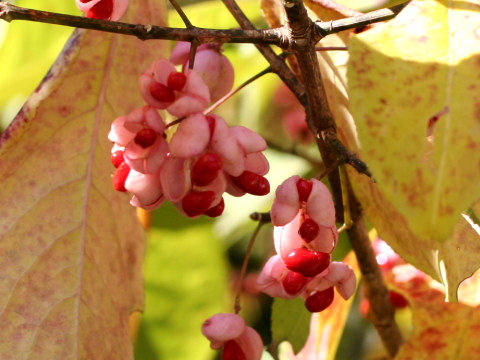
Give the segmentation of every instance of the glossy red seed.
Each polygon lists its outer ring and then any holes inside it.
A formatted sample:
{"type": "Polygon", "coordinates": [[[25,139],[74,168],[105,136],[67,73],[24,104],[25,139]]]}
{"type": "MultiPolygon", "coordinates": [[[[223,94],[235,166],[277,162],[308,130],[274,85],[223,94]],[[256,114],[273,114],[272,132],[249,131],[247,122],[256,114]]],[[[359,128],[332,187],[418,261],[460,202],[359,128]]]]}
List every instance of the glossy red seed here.
{"type": "Polygon", "coordinates": [[[287,275],[286,276],[282,282],[283,287],[286,292],[291,295],[294,295],[301,291],[308,281],[309,279],[310,278],[306,277],[299,273],[291,271],[288,271],[287,275]]]}
{"type": "Polygon", "coordinates": [[[302,239],[308,243],[315,239],[317,237],[319,230],[319,226],[315,221],[310,218],[306,218],[300,227],[298,232],[302,239]]]}
{"type": "Polygon", "coordinates": [[[102,0],[96,4],[89,9],[86,13],[85,15],[87,18],[100,19],[106,20],[110,19],[111,16],[113,11],[113,0],[102,0]]]}
{"type": "Polygon", "coordinates": [[[253,195],[263,196],[270,192],[270,186],[268,180],[262,176],[249,171],[244,171],[240,176],[236,177],[231,177],[233,182],[236,186],[244,191],[253,195]]]}
{"type": "Polygon", "coordinates": [[[313,186],[312,182],[301,178],[297,181],[296,185],[299,196],[299,200],[305,202],[307,201],[310,194],[313,186]]]}
{"type": "Polygon", "coordinates": [[[167,86],[173,90],[180,91],[182,90],[186,83],[187,79],[185,75],[181,72],[176,72],[176,71],[170,73],[167,80],[167,86]]]}
{"type": "Polygon", "coordinates": [[[246,360],[246,357],[243,351],[238,343],[234,340],[230,340],[225,343],[225,344],[223,348],[222,355],[222,360],[246,360]]]}
{"type": "Polygon", "coordinates": [[[143,148],[146,148],[152,145],[155,141],[157,137],[157,133],[153,129],[147,128],[141,129],[143,130],[138,131],[134,139],[134,142],[143,148]]]}
{"type": "Polygon", "coordinates": [[[122,162],[118,167],[115,172],[113,176],[113,188],[118,191],[123,192],[127,191],[125,187],[125,182],[127,178],[130,171],[130,167],[124,162],[122,162]]]}
{"type": "Polygon", "coordinates": [[[322,311],[329,307],[333,301],[334,297],[334,291],[333,287],[331,287],[323,291],[315,292],[306,299],[305,304],[307,310],[313,313],[322,311]]]}
{"type": "Polygon", "coordinates": [[[222,198],[220,202],[216,205],[212,207],[205,212],[205,216],[206,215],[210,217],[216,217],[220,216],[223,212],[225,207],[224,199],[222,198]]]}
{"type": "Polygon", "coordinates": [[[203,214],[210,208],[212,204],[215,199],[215,193],[212,191],[192,191],[182,199],[182,207],[186,214],[191,217],[203,214]]]}
{"type": "Polygon", "coordinates": [[[408,307],[408,302],[406,298],[402,295],[394,291],[390,291],[389,294],[390,300],[394,307],[399,308],[405,308],[407,305],[408,307]]]}
{"type": "Polygon", "coordinates": [[[150,92],[153,98],[159,101],[164,102],[171,102],[175,101],[175,95],[172,89],[162,84],[157,82],[153,82],[150,86],[150,92]]]}
{"type": "Polygon", "coordinates": [[[191,176],[192,182],[196,185],[201,186],[205,186],[211,183],[217,177],[219,172],[222,167],[222,161],[220,157],[216,154],[209,153],[201,156],[195,163],[193,167],[191,172],[191,176]]]}
{"type": "Polygon", "coordinates": [[[120,150],[118,150],[111,154],[111,162],[117,169],[120,165],[124,160],[124,152],[120,150]]]}
{"type": "Polygon", "coordinates": [[[312,251],[304,248],[299,248],[292,251],[284,260],[284,262],[287,268],[292,271],[297,272],[307,277],[312,277],[322,272],[329,266],[330,262],[330,255],[326,253],[312,251]]]}

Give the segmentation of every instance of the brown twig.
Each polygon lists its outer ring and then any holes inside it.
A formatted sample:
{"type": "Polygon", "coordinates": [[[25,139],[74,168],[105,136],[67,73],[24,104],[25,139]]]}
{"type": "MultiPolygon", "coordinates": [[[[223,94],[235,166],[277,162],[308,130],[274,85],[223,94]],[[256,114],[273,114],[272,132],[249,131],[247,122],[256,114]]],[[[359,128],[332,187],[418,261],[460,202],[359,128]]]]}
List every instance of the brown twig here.
{"type": "Polygon", "coordinates": [[[348,49],[348,47],[342,46],[331,46],[325,47],[319,46],[321,47],[315,47],[315,51],[347,51],[348,49]]]}
{"type": "MultiPolygon", "coordinates": [[[[232,90],[217,101],[204,111],[203,114],[206,115],[212,112],[227,100],[238,92],[246,86],[259,78],[264,75],[272,72],[271,68],[269,67],[259,73],[248,79],[236,88],[232,90]]],[[[178,124],[187,117],[183,116],[167,124],[166,127],[167,128],[178,124]]]]}
{"type": "MultiPolygon", "coordinates": [[[[318,39],[316,32],[316,26],[309,18],[301,0],[286,0],[285,7],[295,46],[294,50],[306,88],[308,100],[308,104],[306,108],[307,122],[311,130],[315,133],[318,146],[324,163],[327,168],[335,167],[338,161],[337,150],[332,146],[333,138],[328,137],[332,135],[336,140],[336,126],[328,104],[326,95],[315,50],[315,45],[318,39]]],[[[393,317],[393,307],[387,295],[388,291],[385,285],[373,252],[363,220],[362,212],[353,193],[349,193],[353,224],[351,228],[347,230],[361,269],[366,288],[368,288],[367,297],[372,305],[372,311],[375,317],[374,324],[390,356],[394,356],[397,352],[402,341],[401,335],[393,317]]],[[[339,171],[331,171],[328,176],[334,196],[337,211],[341,207],[337,205],[342,201],[342,191],[338,176],[339,171]]]]}
{"type": "Polygon", "coordinates": [[[325,171],[324,166],[324,164],[320,161],[305,153],[299,150],[298,150],[297,146],[286,147],[275,142],[269,139],[265,139],[269,148],[283,153],[287,153],[302,158],[307,161],[321,171],[325,171]]]}
{"type": "Polygon", "coordinates": [[[182,20],[187,28],[192,28],[194,27],[186,15],[183,10],[177,2],[176,0],[169,0],[170,3],[182,20]]]}
{"type": "Polygon", "coordinates": [[[253,233],[250,239],[243,262],[240,274],[240,279],[236,291],[234,306],[235,315],[239,313],[241,309],[240,302],[240,296],[243,286],[243,281],[246,273],[247,267],[252,250],[253,246],[260,231],[262,226],[266,223],[263,218],[259,218],[258,224],[253,233]]]}
{"type": "Polygon", "coordinates": [[[402,337],[395,322],[394,315],[395,311],[389,297],[389,292],[383,280],[365,225],[361,208],[358,201],[350,190],[349,192],[350,204],[350,208],[353,224],[347,231],[352,247],[356,255],[364,284],[365,294],[370,303],[370,318],[379,333],[385,347],[390,356],[394,357],[402,343],[402,337]]]}
{"type": "Polygon", "coordinates": [[[203,43],[249,43],[272,44],[283,47],[288,46],[282,33],[282,29],[268,29],[264,30],[254,29],[245,30],[237,29],[228,29],[224,30],[214,29],[208,29],[195,27],[189,28],[173,28],[151,25],[133,24],[95,19],[23,8],[15,6],[7,2],[0,2],[0,19],[9,22],[13,20],[26,20],[30,21],[54,24],[120,34],[134,36],[142,40],[162,39],[167,40],[190,41],[197,40],[203,43]]]}
{"type": "Polygon", "coordinates": [[[272,72],[272,71],[271,67],[268,67],[255,75],[248,79],[236,88],[232,90],[228,93],[218,100],[202,113],[206,114],[210,113],[216,109],[227,100],[230,98],[246,86],[254,81],[267,74],[272,72]]]}
{"type": "Polygon", "coordinates": [[[360,28],[373,23],[389,20],[393,18],[408,4],[406,3],[389,8],[381,9],[357,16],[350,17],[343,19],[335,20],[326,22],[318,21],[315,24],[315,31],[319,34],[320,38],[330,34],[337,33],[344,30],[355,28],[360,28]]]}
{"type": "Polygon", "coordinates": [[[367,164],[359,159],[356,155],[348,150],[345,146],[338,138],[335,131],[331,128],[321,132],[321,136],[326,143],[336,152],[339,158],[340,163],[346,163],[350,165],[355,168],[358,172],[366,175],[373,180],[372,175],[369,170],[367,164]]]}
{"type": "MultiPolygon", "coordinates": [[[[297,78],[285,62],[284,58],[278,55],[265,43],[257,43],[256,46],[259,51],[269,63],[273,72],[277,74],[287,86],[295,95],[304,106],[307,100],[306,99],[304,86],[297,78]]],[[[234,0],[222,0],[225,5],[242,28],[246,30],[250,30],[255,28],[248,18],[247,18],[238,5],[234,0]]],[[[279,34],[284,34],[284,41],[288,43],[288,37],[285,36],[284,29],[282,29],[279,34]]]]}

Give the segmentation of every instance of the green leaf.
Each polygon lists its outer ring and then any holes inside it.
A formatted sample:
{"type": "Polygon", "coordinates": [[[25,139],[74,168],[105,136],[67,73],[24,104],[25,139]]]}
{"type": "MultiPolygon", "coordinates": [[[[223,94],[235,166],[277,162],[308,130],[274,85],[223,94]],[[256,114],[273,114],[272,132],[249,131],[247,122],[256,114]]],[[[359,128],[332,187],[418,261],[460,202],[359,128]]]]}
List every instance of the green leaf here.
{"type": "MultiPolygon", "coordinates": [[[[0,140],[0,195],[3,199],[0,210],[0,262],[2,270],[0,285],[0,359],[130,359],[133,352],[128,332],[128,317],[130,312],[143,308],[143,284],[141,271],[144,249],[144,234],[126,195],[113,191],[111,183],[110,144],[107,137],[112,119],[144,104],[135,85],[140,69],[148,67],[154,57],[164,50],[161,45],[123,36],[77,30],[56,63],[0,140]]],[[[162,24],[162,2],[138,0],[132,2],[124,20],[134,22],[145,21],[162,24]]]]}
{"type": "MultiPolygon", "coordinates": [[[[0,88],[0,110],[4,107],[10,99],[16,96],[26,96],[34,90],[55,59],[73,30],[72,28],[49,24],[45,24],[19,20],[11,22],[4,30],[4,38],[0,48],[0,56],[2,63],[0,70],[0,84],[5,85],[0,88]]],[[[40,5],[41,10],[78,15],[80,14],[73,1],[43,0],[40,5]]],[[[14,2],[18,6],[39,9],[39,4],[38,0],[22,0],[14,2]]]]}
{"type": "Polygon", "coordinates": [[[147,360],[167,359],[172,360],[188,359],[203,360],[211,359],[215,353],[209,347],[209,342],[200,332],[201,325],[208,318],[216,313],[226,311],[225,305],[228,298],[226,267],[224,256],[224,249],[220,240],[213,231],[213,221],[205,218],[189,219],[182,216],[169,202],[153,213],[152,227],[149,233],[149,242],[145,267],[146,295],[146,310],[142,317],[136,348],[136,360],[147,360]]]}
{"type": "Polygon", "coordinates": [[[348,79],[351,110],[355,118],[363,156],[377,181],[377,186],[365,184],[364,180],[352,181],[356,190],[365,206],[367,214],[383,238],[405,259],[445,284],[448,299],[455,300],[458,284],[480,266],[479,234],[468,218],[460,214],[480,198],[480,136],[480,96],[478,90],[478,76],[471,75],[480,73],[479,36],[475,36],[480,18],[477,5],[458,1],[449,2],[428,0],[411,2],[395,19],[353,38],[349,44],[350,57],[348,79]]]}
{"type": "Polygon", "coordinates": [[[301,298],[297,298],[290,300],[279,298],[275,298],[272,307],[272,313],[271,320],[272,324],[271,328],[273,341],[279,343],[285,340],[289,341],[294,349],[295,353],[299,351],[305,344],[309,334],[309,330],[311,313],[306,310],[304,302],[301,298]]]}

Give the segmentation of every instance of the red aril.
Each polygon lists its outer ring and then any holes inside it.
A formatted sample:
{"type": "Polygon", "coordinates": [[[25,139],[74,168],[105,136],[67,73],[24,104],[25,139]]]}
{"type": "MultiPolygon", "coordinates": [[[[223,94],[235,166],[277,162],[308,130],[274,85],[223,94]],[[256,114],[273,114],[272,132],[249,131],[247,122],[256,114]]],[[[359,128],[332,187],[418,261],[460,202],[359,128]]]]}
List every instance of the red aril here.
{"type": "Polygon", "coordinates": [[[330,255],[326,253],[317,252],[313,251],[303,248],[297,248],[290,253],[287,257],[283,259],[286,267],[290,270],[301,274],[307,277],[312,277],[320,273],[325,270],[329,266],[330,262],[330,255]]]}
{"type": "Polygon", "coordinates": [[[301,178],[297,181],[296,185],[299,196],[299,200],[305,202],[307,201],[310,194],[313,186],[312,182],[301,178]]]}
{"type": "Polygon", "coordinates": [[[291,271],[288,271],[287,275],[286,276],[282,282],[283,287],[286,292],[291,295],[294,295],[300,292],[304,287],[310,278],[306,277],[299,273],[291,271]]]}
{"type": "Polygon", "coordinates": [[[313,313],[322,311],[326,309],[333,302],[334,296],[334,290],[332,286],[326,290],[315,292],[306,299],[305,304],[307,310],[313,313]]]}
{"type": "Polygon", "coordinates": [[[191,217],[204,214],[211,206],[215,198],[215,193],[212,191],[192,191],[182,199],[182,207],[186,214],[191,217]]]}
{"type": "Polygon", "coordinates": [[[319,225],[313,220],[307,217],[300,227],[298,232],[302,239],[308,243],[315,239],[318,234],[319,230],[319,225]]]}
{"type": "Polygon", "coordinates": [[[216,217],[220,216],[223,212],[225,207],[224,199],[222,198],[220,202],[216,205],[212,207],[205,212],[205,216],[206,215],[210,217],[216,217]]]}
{"type": "Polygon", "coordinates": [[[157,133],[153,129],[147,128],[145,128],[139,131],[138,131],[134,139],[134,142],[139,145],[143,148],[146,148],[152,145],[155,141],[157,137],[157,133]]]}
{"type": "Polygon", "coordinates": [[[127,191],[125,187],[125,182],[128,176],[130,171],[130,167],[124,162],[122,162],[118,167],[115,172],[113,176],[113,188],[118,191],[123,192],[127,191]]]}
{"type": "Polygon", "coordinates": [[[164,102],[171,102],[175,101],[175,95],[172,89],[162,84],[157,82],[153,82],[150,86],[150,92],[153,98],[159,101],[164,102]]]}
{"type": "Polygon", "coordinates": [[[170,89],[178,91],[181,91],[185,85],[187,80],[187,77],[181,72],[171,72],[168,77],[167,81],[167,85],[170,89]]]}
{"type": "Polygon", "coordinates": [[[222,355],[222,360],[246,360],[246,357],[243,351],[238,343],[234,340],[230,340],[225,343],[225,344],[223,348],[222,355]]]}
{"type": "Polygon", "coordinates": [[[215,118],[212,116],[206,116],[206,119],[209,126],[210,132],[210,137],[212,137],[215,129],[215,118]]]}
{"type": "MultiPolygon", "coordinates": [[[[113,0],[101,0],[96,4],[89,9],[85,14],[87,18],[99,19],[106,20],[110,19],[111,16],[113,11],[113,0]]],[[[89,1],[81,1],[84,2],[84,3],[89,1]]]]}
{"type": "Polygon", "coordinates": [[[117,168],[119,167],[122,162],[124,162],[124,152],[120,150],[118,150],[111,154],[111,163],[117,168]]]}
{"type": "Polygon", "coordinates": [[[408,302],[404,296],[396,292],[391,290],[389,293],[389,297],[391,302],[394,306],[396,308],[403,308],[407,306],[408,306],[408,302]]]}
{"type": "Polygon", "coordinates": [[[217,177],[219,172],[222,167],[222,160],[217,154],[209,153],[201,156],[195,163],[192,169],[191,176],[192,182],[196,185],[201,186],[205,186],[209,184],[217,177]]]}
{"type": "Polygon", "coordinates": [[[244,171],[240,176],[236,177],[231,177],[233,182],[236,186],[244,191],[253,195],[263,196],[270,192],[270,186],[268,180],[262,176],[249,171],[244,171]]]}

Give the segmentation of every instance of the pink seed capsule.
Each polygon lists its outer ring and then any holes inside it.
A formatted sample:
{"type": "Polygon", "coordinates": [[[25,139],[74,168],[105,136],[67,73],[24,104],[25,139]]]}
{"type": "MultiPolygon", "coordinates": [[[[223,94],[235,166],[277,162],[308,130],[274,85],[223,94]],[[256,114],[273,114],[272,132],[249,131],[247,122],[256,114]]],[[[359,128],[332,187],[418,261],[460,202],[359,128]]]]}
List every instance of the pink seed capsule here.
{"type": "Polygon", "coordinates": [[[283,287],[286,292],[291,295],[294,295],[300,292],[306,284],[308,282],[309,278],[304,276],[301,274],[296,272],[290,271],[289,270],[286,276],[282,282],[283,287]]]}
{"type": "Polygon", "coordinates": [[[172,89],[162,84],[157,82],[153,82],[150,86],[149,90],[153,98],[161,102],[171,102],[175,101],[175,95],[172,89]]]}
{"type": "Polygon", "coordinates": [[[299,196],[299,200],[305,202],[307,201],[310,194],[312,190],[313,185],[312,182],[301,178],[297,181],[296,185],[299,196]]]}
{"type": "Polygon", "coordinates": [[[303,248],[297,248],[290,253],[287,257],[283,259],[286,267],[290,270],[301,274],[307,277],[312,277],[318,274],[327,269],[330,263],[330,255],[326,253],[317,252],[313,251],[303,248]]]}
{"type": "Polygon", "coordinates": [[[124,152],[120,150],[118,150],[111,154],[111,163],[117,168],[119,167],[122,162],[124,162],[124,152]]]}
{"type": "Polygon", "coordinates": [[[307,310],[313,313],[316,312],[320,312],[324,310],[330,306],[333,301],[334,297],[334,290],[332,286],[326,290],[315,292],[306,299],[305,304],[307,310]]]}
{"type": "Polygon", "coordinates": [[[231,177],[232,181],[236,186],[244,191],[253,195],[263,196],[270,192],[270,186],[268,180],[262,176],[254,173],[250,171],[244,171],[240,176],[236,177],[231,177]]]}
{"type": "Polygon", "coordinates": [[[139,145],[143,148],[146,148],[152,145],[155,141],[157,137],[157,133],[153,129],[147,128],[145,128],[139,131],[138,131],[134,139],[134,142],[139,145]]]}
{"type": "Polygon", "coordinates": [[[167,85],[170,89],[178,91],[181,91],[185,85],[187,80],[186,75],[180,72],[171,72],[168,77],[167,81],[167,85]]]}
{"type": "Polygon", "coordinates": [[[192,191],[182,199],[182,207],[186,214],[190,217],[192,217],[204,214],[211,206],[215,198],[215,193],[212,191],[192,191]]]}
{"type": "Polygon", "coordinates": [[[209,153],[203,155],[197,160],[192,169],[191,176],[192,182],[196,185],[201,186],[205,186],[211,183],[217,176],[222,167],[222,160],[217,154],[209,153]]]}
{"type": "Polygon", "coordinates": [[[319,230],[319,225],[313,220],[309,218],[303,222],[298,231],[299,234],[305,242],[309,243],[317,237],[319,230]]]}
{"type": "Polygon", "coordinates": [[[119,166],[116,170],[113,177],[113,188],[118,191],[122,192],[126,192],[125,183],[130,171],[130,167],[124,162],[119,165],[119,166]]]}
{"type": "MultiPolygon", "coordinates": [[[[111,17],[113,10],[113,0],[102,0],[96,4],[89,9],[86,13],[85,16],[88,18],[107,20],[111,17]]],[[[86,3],[90,1],[90,0],[84,1],[86,0],[81,0],[81,2],[86,3]]]]}

